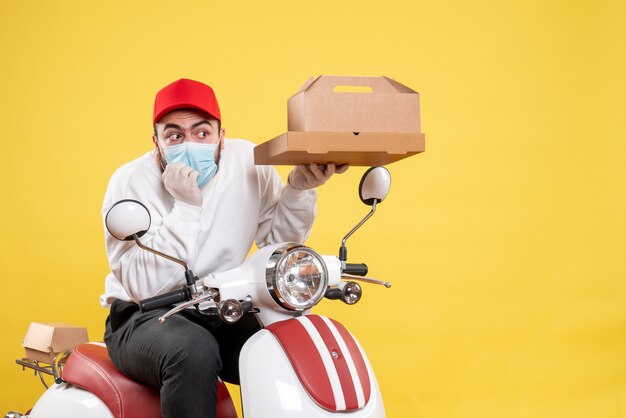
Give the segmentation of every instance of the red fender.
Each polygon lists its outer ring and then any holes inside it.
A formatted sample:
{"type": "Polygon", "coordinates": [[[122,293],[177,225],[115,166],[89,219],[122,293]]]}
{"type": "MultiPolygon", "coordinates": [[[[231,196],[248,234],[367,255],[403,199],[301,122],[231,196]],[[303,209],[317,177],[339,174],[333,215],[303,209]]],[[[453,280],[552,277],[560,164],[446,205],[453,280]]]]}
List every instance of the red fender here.
{"type": "Polygon", "coordinates": [[[317,315],[308,315],[278,322],[265,328],[273,333],[282,346],[304,388],[318,405],[330,411],[353,411],[364,407],[369,400],[371,392],[369,372],[362,354],[354,338],[343,325],[333,320],[317,315]]]}

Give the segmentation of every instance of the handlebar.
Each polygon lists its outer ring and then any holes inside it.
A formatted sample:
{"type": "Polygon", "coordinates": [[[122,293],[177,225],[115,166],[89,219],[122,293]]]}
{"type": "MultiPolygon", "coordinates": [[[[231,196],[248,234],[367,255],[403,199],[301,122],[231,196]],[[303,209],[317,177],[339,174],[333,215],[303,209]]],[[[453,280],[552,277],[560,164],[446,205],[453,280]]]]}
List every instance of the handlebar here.
{"type": "Polygon", "coordinates": [[[345,269],[343,269],[343,272],[349,274],[360,276],[366,276],[368,272],[368,267],[366,264],[362,263],[346,263],[345,269]]]}
{"type": "Polygon", "coordinates": [[[139,308],[142,313],[148,311],[168,306],[184,301],[191,299],[191,296],[186,286],[177,290],[160,295],[139,301],[139,308]]]}

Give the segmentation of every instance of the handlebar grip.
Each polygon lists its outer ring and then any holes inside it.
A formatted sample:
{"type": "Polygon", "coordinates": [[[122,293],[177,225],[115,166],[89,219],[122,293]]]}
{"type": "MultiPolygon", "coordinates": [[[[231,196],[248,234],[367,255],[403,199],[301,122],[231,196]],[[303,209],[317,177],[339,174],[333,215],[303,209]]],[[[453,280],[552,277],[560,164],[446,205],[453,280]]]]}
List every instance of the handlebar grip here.
{"type": "Polygon", "coordinates": [[[346,263],[346,266],[344,270],[345,273],[351,274],[359,276],[366,276],[368,272],[368,267],[366,264],[362,263],[346,263]]]}
{"type": "Polygon", "coordinates": [[[187,287],[183,287],[177,290],[153,297],[139,301],[138,305],[141,312],[144,312],[167,306],[172,305],[179,302],[190,300],[190,295],[187,287]]]}

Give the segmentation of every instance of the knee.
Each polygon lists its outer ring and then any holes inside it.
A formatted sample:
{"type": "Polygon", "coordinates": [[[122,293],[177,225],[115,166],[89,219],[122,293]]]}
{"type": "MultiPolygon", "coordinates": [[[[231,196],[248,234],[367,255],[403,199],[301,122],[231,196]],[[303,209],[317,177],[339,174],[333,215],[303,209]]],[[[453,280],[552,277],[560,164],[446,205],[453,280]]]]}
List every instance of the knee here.
{"type": "Polygon", "coordinates": [[[196,335],[192,335],[177,339],[174,346],[169,349],[167,354],[164,359],[164,363],[162,368],[166,373],[174,371],[177,373],[182,373],[189,377],[194,376],[198,378],[207,377],[216,377],[222,366],[219,351],[219,347],[214,337],[208,332],[204,332],[196,335]]]}

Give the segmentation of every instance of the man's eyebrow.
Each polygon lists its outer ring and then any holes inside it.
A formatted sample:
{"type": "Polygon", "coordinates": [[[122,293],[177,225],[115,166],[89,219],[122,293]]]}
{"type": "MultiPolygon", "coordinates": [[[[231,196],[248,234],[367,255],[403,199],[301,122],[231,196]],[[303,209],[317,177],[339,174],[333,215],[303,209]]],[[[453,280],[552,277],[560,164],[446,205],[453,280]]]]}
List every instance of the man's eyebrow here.
{"type": "Polygon", "coordinates": [[[192,129],[193,127],[194,129],[204,124],[208,124],[211,128],[212,126],[209,120],[202,120],[192,125],[192,129]]]}
{"type": "MultiPolygon", "coordinates": [[[[172,123],[169,123],[165,125],[163,129],[164,131],[170,128],[176,129],[177,130],[181,130],[183,129],[180,125],[172,123]]],[[[208,124],[211,128],[212,126],[209,120],[202,120],[192,125],[192,129],[194,129],[204,124],[208,124]]]]}
{"type": "Polygon", "coordinates": [[[176,129],[178,130],[182,130],[181,126],[176,124],[170,123],[167,123],[163,129],[164,131],[170,128],[176,129]]]}

